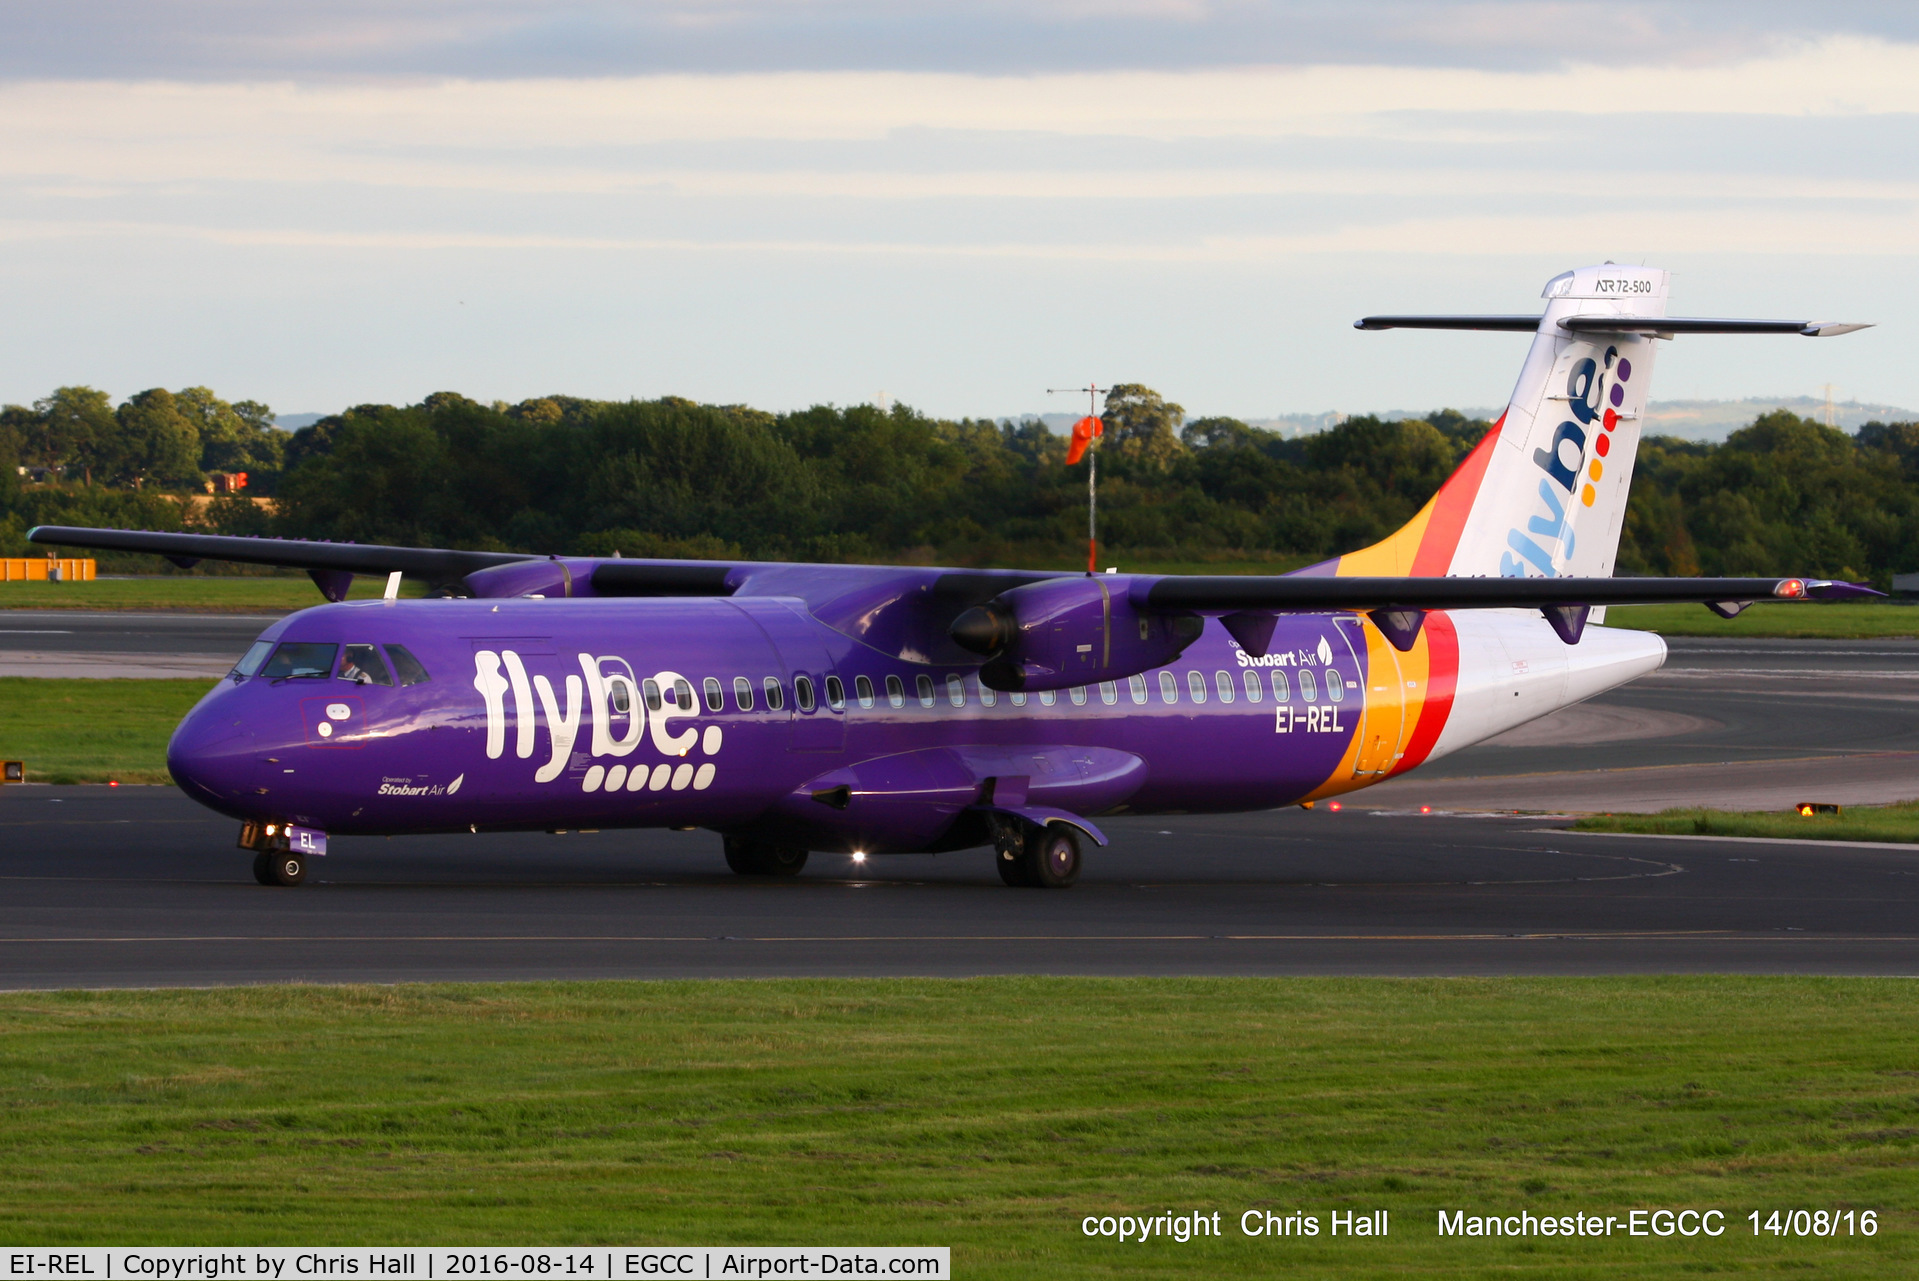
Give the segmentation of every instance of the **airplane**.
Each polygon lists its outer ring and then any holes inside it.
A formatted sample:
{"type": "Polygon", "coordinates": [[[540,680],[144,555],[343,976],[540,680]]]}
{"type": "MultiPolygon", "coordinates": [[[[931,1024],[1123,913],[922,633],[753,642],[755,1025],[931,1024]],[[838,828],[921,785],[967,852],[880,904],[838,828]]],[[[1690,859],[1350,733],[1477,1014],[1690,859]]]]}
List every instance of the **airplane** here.
{"type": "Polygon", "coordinates": [[[204,558],[305,569],[329,602],[273,622],[174,732],[168,770],[189,796],[236,820],[262,885],[297,886],[334,835],[658,828],[717,831],[728,866],[745,876],[794,876],[814,851],[866,856],[989,848],[1007,886],[1065,888],[1080,875],[1083,842],[1106,846],[1102,815],[1261,810],[1313,803],[1374,784],[1656,670],[1667,654],[1660,636],[1603,625],[1608,605],[1687,600],[1731,618],[1750,602],[1878,595],[1864,586],[1807,578],[1641,578],[1612,576],[1657,342],[1685,333],[1838,335],[1866,325],[1667,317],[1668,272],[1606,263],[1555,276],[1541,314],[1372,316],[1356,327],[1494,330],[1535,334],[1506,411],[1428,503],[1401,529],[1374,545],[1283,576],[1195,576],[578,557],[63,527],[32,529],[35,543],[161,554],[186,568],[204,558]],[[385,599],[345,601],[354,574],[389,576],[385,599]],[[437,597],[398,600],[401,576],[426,580],[437,597]]]}

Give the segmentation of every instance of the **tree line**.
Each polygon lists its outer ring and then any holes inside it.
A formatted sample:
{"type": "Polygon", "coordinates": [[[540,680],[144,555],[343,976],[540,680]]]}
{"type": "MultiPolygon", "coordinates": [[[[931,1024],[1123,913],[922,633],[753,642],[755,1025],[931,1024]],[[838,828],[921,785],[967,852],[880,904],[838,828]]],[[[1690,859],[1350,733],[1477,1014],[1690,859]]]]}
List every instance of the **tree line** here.
{"type": "MultiPolygon", "coordinates": [[[[208,388],[143,392],[118,406],[91,388],[64,388],[34,405],[0,410],[0,506],[0,548],[27,555],[22,535],[34,523],[95,524],[422,545],[598,554],[1066,566],[1083,555],[1085,468],[1064,465],[1066,442],[1036,420],[937,419],[903,406],[818,407],[785,414],[671,398],[611,403],[553,395],[508,406],[440,392],[413,406],[361,405],[290,434],[276,430],[266,405],[220,401],[208,388]],[[242,499],[180,502],[213,470],[248,470],[249,492],[274,495],[272,511],[242,499]]],[[[1101,539],[1108,562],[1313,559],[1360,547],[1396,529],[1425,502],[1491,425],[1447,410],[1400,422],[1355,417],[1321,434],[1291,440],[1224,416],[1193,419],[1148,387],[1125,383],[1108,394],[1100,452],[1101,539]]],[[[1780,410],[1714,445],[1654,436],[1643,441],[1620,552],[1620,573],[1808,573],[1880,581],[1919,564],[1919,423],[1870,424],[1854,436],[1780,410]]]]}

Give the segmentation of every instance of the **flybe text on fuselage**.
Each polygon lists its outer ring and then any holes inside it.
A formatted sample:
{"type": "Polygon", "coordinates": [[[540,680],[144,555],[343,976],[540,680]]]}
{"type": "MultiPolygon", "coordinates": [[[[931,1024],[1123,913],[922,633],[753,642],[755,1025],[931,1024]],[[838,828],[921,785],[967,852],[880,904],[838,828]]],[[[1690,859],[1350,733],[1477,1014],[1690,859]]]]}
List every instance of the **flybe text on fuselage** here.
{"type": "Polygon", "coordinates": [[[690,681],[675,671],[661,671],[643,681],[636,679],[632,665],[622,657],[577,653],[578,673],[565,672],[556,691],[553,676],[528,670],[524,657],[512,649],[475,651],[473,683],[485,703],[487,759],[498,760],[506,753],[509,699],[511,695],[515,755],[523,760],[535,757],[538,721],[543,718],[548,732],[548,759],[534,771],[533,782],[548,783],[560,779],[574,762],[582,730],[588,730],[592,764],[581,778],[583,790],[707,789],[715,776],[715,764],[626,763],[650,733],[652,747],[660,756],[684,759],[698,746],[705,756],[716,756],[724,743],[721,726],[670,728],[673,719],[698,715],[690,681]]]}

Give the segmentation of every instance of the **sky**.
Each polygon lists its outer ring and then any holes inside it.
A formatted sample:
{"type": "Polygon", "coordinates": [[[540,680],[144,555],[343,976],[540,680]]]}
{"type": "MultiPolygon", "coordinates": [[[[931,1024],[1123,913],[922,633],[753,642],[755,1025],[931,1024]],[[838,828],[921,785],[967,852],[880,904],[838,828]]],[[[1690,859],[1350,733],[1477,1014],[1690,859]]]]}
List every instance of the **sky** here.
{"type": "Polygon", "coordinates": [[[1877,322],[1844,339],[1683,337],[1661,358],[1655,399],[1823,395],[1919,407],[1919,163],[1919,6],[1892,3],[1246,2],[1239,0],[739,0],[586,4],[524,0],[65,0],[0,0],[0,402],[22,403],[77,382],[123,397],[145,387],[202,385],[298,414],[457,390],[475,398],[679,396],[774,409],[887,400],[954,417],[1074,409],[1054,388],[1140,381],[1197,414],[1265,415],[1504,403],[1525,350],[1523,335],[1353,331],[1370,311],[1526,311],[1558,271],[1608,259],[1674,270],[1672,313],[1877,322]]]}

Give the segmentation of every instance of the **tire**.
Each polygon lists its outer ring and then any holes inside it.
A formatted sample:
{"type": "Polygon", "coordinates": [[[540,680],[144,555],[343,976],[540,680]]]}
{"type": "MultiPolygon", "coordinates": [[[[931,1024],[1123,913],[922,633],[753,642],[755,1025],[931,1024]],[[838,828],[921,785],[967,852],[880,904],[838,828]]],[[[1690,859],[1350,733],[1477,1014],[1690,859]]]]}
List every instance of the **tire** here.
{"type": "Polygon", "coordinates": [[[728,835],[724,840],[725,859],[730,869],[738,875],[765,877],[798,875],[807,862],[808,852],[804,847],[766,844],[728,835]]]}
{"type": "Polygon", "coordinates": [[[271,856],[265,852],[255,854],[252,864],[252,873],[257,883],[264,886],[271,886],[276,884],[273,875],[271,856]]]}
{"type": "Polygon", "coordinates": [[[1029,875],[1029,859],[1023,849],[1017,853],[996,847],[994,855],[995,865],[1002,880],[1007,886],[1015,888],[1032,888],[1036,884],[1029,875]]]}
{"type": "Polygon", "coordinates": [[[1052,889],[1068,888],[1077,881],[1081,868],[1080,844],[1075,830],[1063,823],[1052,823],[1034,832],[1028,839],[1023,861],[1031,885],[1052,889]]]}
{"type": "Polygon", "coordinates": [[[282,851],[268,856],[271,884],[286,887],[297,886],[304,881],[307,869],[306,861],[301,854],[282,851]]]}

